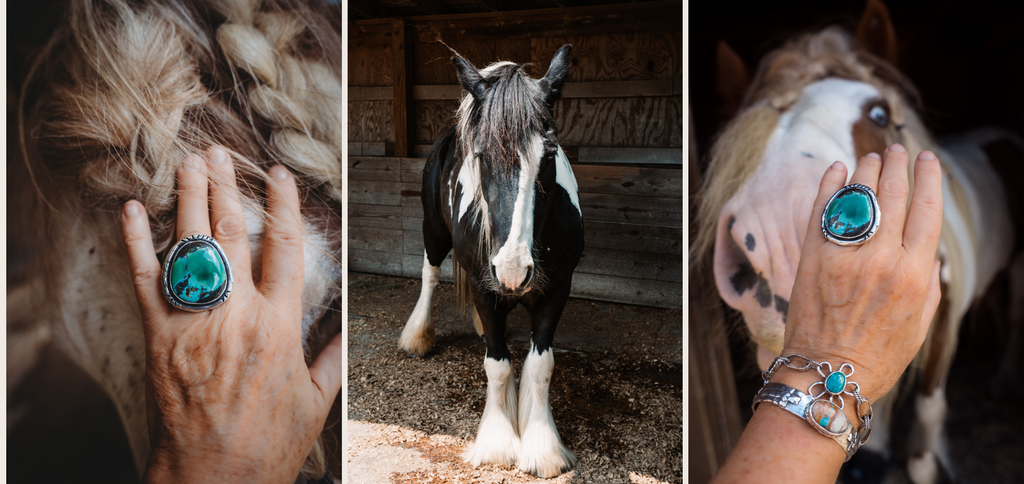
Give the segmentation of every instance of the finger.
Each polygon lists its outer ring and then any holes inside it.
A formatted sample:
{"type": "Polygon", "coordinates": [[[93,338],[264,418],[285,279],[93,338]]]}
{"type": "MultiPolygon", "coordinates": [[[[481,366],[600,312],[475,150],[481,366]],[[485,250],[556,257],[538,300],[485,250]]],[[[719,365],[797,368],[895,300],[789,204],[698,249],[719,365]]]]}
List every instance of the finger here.
{"type": "Polygon", "coordinates": [[[826,205],[831,197],[841,188],[845,185],[847,174],[847,170],[844,163],[836,160],[824,174],[820,184],[818,193],[813,206],[812,213],[807,229],[805,241],[817,240],[821,242],[827,242],[821,228],[821,218],[826,205]]]}
{"type": "Polygon", "coordinates": [[[215,146],[207,150],[206,155],[210,165],[211,217],[212,235],[224,249],[230,262],[235,281],[236,287],[251,286],[252,282],[250,267],[250,254],[247,235],[247,229],[237,187],[234,169],[230,156],[223,147],[215,146]]]}
{"type": "Polygon", "coordinates": [[[275,166],[270,169],[271,178],[267,183],[267,206],[268,218],[262,265],[262,276],[260,282],[260,291],[268,298],[279,302],[300,301],[301,297],[304,271],[303,258],[303,231],[299,206],[299,199],[295,180],[283,166],[275,166]]]}
{"type": "Polygon", "coordinates": [[[878,234],[881,238],[897,237],[902,236],[906,214],[909,189],[908,174],[908,155],[904,147],[898,143],[890,146],[883,155],[884,159],[878,186],[876,191],[881,213],[881,219],[878,234]]]}
{"type": "Polygon", "coordinates": [[[934,256],[938,242],[942,224],[943,199],[942,192],[942,176],[940,164],[932,152],[924,151],[918,157],[914,167],[915,187],[903,236],[903,244],[906,249],[923,257],[927,256],[929,260],[934,256]]]}
{"type": "Polygon", "coordinates": [[[204,160],[199,155],[190,155],[180,165],[177,172],[178,204],[177,211],[177,241],[188,235],[199,234],[210,235],[208,192],[207,168],[204,160]]]}
{"type": "Polygon", "coordinates": [[[122,233],[127,249],[131,274],[139,306],[146,324],[146,334],[148,339],[150,334],[150,323],[159,319],[160,315],[168,311],[168,306],[161,294],[159,281],[161,269],[155,253],[148,219],[145,209],[142,204],[132,199],[123,207],[121,220],[122,226],[122,233]]]}
{"type": "Polygon", "coordinates": [[[326,418],[341,388],[343,371],[342,334],[337,334],[322,351],[309,369],[311,379],[318,390],[319,394],[315,396],[321,413],[320,418],[326,418]]]}
{"type": "Polygon", "coordinates": [[[930,278],[928,291],[926,296],[919,336],[919,341],[923,341],[936,312],[941,299],[941,265],[940,261],[934,260],[930,278]]]}
{"type": "Polygon", "coordinates": [[[855,171],[851,178],[850,182],[867,186],[877,191],[879,176],[882,166],[882,160],[880,155],[872,152],[866,155],[859,160],[855,171]]]}

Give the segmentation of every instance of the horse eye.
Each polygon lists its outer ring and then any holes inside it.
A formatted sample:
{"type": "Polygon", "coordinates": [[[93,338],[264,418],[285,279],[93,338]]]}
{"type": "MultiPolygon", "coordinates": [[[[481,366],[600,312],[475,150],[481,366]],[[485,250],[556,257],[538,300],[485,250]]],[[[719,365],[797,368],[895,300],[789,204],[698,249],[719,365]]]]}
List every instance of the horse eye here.
{"type": "Polygon", "coordinates": [[[887,111],[883,106],[879,105],[875,105],[869,110],[868,114],[868,118],[878,126],[884,128],[888,123],[889,115],[887,111]]]}

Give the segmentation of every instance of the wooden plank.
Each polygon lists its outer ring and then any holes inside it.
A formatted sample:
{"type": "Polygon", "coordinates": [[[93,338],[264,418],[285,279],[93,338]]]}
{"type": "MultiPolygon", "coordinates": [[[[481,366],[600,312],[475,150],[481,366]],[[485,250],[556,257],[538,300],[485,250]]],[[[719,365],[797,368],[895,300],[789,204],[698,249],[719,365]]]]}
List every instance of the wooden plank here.
{"type": "Polygon", "coordinates": [[[682,282],[682,259],[676,254],[657,254],[587,247],[575,272],[601,275],[633,277],[632,278],[673,282],[682,282]]]}
{"type": "Polygon", "coordinates": [[[353,271],[396,276],[404,276],[401,253],[387,252],[352,248],[350,245],[348,252],[349,271],[353,271]]]}
{"type": "Polygon", "coordinates": [[[423,158],[405,158],[401,160],[401,178],[403,182],[418,184],[417,186],[422,185],[422,176],[426,160],[423,158]]]}
{"type": "Polygon", "coordinates": [[[388,229],[366,227],[349,227],[349,248],[399,253],[402,251],[402,230],[388,229]]]}
{"type": "Polygon", "coordinates": [[[414,61],[417,68],[413,78],[416,85],[459,85],[454,66],[449,62],[453,54],[449,48],[457,52],[476,66],[482,68],[491,63],[500,60],[510,61],[521,64],[530,62],[530,40],[525,38],[519,39],[504,38],[465,40],[460,36],[455,35],[443,38],[448,47],[433,38],[413,43],[414,61]]]}
{"type": "MultiPolygon", "coordinates": [[[[424,256],[422,252],[417,255],[403,254],[401,255],[403,263],[403,274],[407,277],[420,278],[422,275],[423,260],[424,256]]],[[[440,280],[447,282],[452,282],[452,256],[450,252],[441,265],[441,269],[440,280]]]]}
{"type": "Polygon", "coordinates": [[[636,196],[648,196],[681,199],[682,195],[682,170],[655,168],[623,167],[612,166],[573,164],[572,168],[576,177],[580,193],[609,194],[636,196]]]}
{"type": "Polygon", "coordinates": [[[397,230],[404,230],[403,223],[402,208],[383,205],[375,205],[348,203],[348,223],[349,227],[356,227],[379,228],[397,230]]]}
{"type": "Polygon", "coordinates": [[[579,200],[585,222],[598,221],[645,224],[678,227],[682,227],[682,199],[651,197],[635,197],[619,195],[579,193],[579,200]]]}
{"type": "MultiPolygon", "coordinates": [[[[564,44],[572,44],[573,67],[569,72],[569,82],[648,80],[660,79],[669,81],[682,76],[682,44],[681,31],[666,30],[616,34],[606,33],[595,35],[555,37],[547,36],[535,37],[531,39],[532,59],[535,64],[535,73],[538,78],[546,71],[556,51],[564,44]]],[[[661,95],[672,95],[671,83],[661,88],[661,95]]]]}
{"type": "Polygon", "coordinates": [[[682,165],[682,148],[649,148],[617,147],[613,148],[605,147],[588,147],[580,146],[578,154],[580,163],[631,163],[682,165]]]}
{"type": "Polygon", "coordinates": [[[382,142],[393,141],[394,131],[393,105],[391,101],[357,101],[348,103],[348,117],[349,121],[348,142],[382,142]]]}
{"type": "Polygon", "coordinates": [[[379,205],[401,206],[401,197],[399,188],[395,183],[374,181],[349,180],[348,195],[349,203],[379,205]]]}
{"type": "Polygon", "coordinates": [[[550,36],[591,35],[631,32],[673,31],[682,29],[682,5],[677,0],[659,2],[645,2],[622,5],[530,10],[422,17],[415,16],[405,18],[414,29],[410,34],[415,42],[429,42],[438,39],[458,38],[463,40],[529,38],[550,36]]]}
{"type": "MultiPolygon", "coordinates": [[[[390,40],[387,46],[349,46],[349,62],[348,67],[350,92],[349,101],[360,100],[354,97],[350,87],[382,87],[391,86],[393,82],[393,72],[391,63],[392,51],[390,40]]],[[[392,96],[388,95],[387,97],[374,99],[381,100],[390,100],[392,96]]],[[[368,91],[372,93],[377,91],[368,91]]],[[[366,100],[375,100],[371,98],[366,100]]]]}
{"type": "MultiPolygon", "coordinates": [[[[681,89],[681,79],[609,81],[565,83],[563,93],[563,99],[578,98],[660,97],[675,96],[677,88],[681,89]]],[[[460,101],[464,92],[462,85],[413,85],[411,98],[417,101],[430,101],[447,100],[460,101]]],[[[385,87],[349,87],[349,101],[389,100],[393,98],[392,89],[385,87]]]]}
{"type": "Polygon", "coordinates": [[[586,246],[589,247],[620,250],[628,250],[653,253],[682,255],[682,229],[678,227],[668,227],[593,221],[584,223],[586,246]]]}
{"type": "Polygon", "coordinates": [[[559,141],[563,146],[620,147],[671,147],[682,146],[682,97],[650,97],[643,98],[564,99],[555,104],[555,118],[559,131],[559,141]]]}
{"type": "Polygon", "coordinates": [[[349,156],[348,160],[349,180],[360,181],[368,181],[401,182],[401,160],[390,157],[371,157],[349,156]]]}
{"type": "Polygon", "coordinates": [[[366,156],[383,157],[386,153],[386,142],[348,142],[348,152],[349,156],[366,156]]]}
{"type": "Polygon", "coordinates": [[[384,100],[393,100],[393,86],[373,87],[359,87],[351,84],[348,88],[349,101],[361,101],[384,100]]]}
{"type": "Polygon", "coordinates": [[[367,20],[352,22],[349,23],[349,45],[350,53],[353,48],[374,47],[390,47],[392,44],[391,38],[392,32],[391,30],[390,19],[381,19],[377,20],[367,20]]]}
{"type": "Polygon", "coordinates": [[[456,120],[455,113],[459,105],[458,101],[449,100],[431,101],[416,100],[414,104],[415,131],[413,137],[414,143],[431,145],[449,128],[455,125],[456,120]]]}
{"type": "Polygon", "coordinates": [[[580,273],[576,273],[573,277],[571,296],[581,298],[592,299],[638,305],[675,309],[682,308],[682,284],[678,282],[655,281],[622,277],[580,273]]]}
{"type": "Polygon", "coordinates": [[[394,80],[393,84],[394,110],[394,155],[401,157],[407,156],[408,152],[410,128],[408,122],[412,117],[408,97],[410,88],[407,84],[407,78],[406,71],[407,67],[405,29],[405,22],[400,19],[392,19],[392,44],[394,80]]]}

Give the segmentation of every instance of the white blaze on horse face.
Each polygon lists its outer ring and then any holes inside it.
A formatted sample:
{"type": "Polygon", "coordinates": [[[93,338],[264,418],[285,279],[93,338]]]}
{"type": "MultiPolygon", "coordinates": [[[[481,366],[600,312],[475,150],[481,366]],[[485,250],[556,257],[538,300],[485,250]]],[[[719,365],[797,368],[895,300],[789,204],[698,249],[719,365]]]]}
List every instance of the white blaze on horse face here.
{"type": "Polygon", "coordinates": [[[823,173],[837,160],[847,163],[851,175],[856,167],[852,127],[862,116],[862,106],[870,100],[881,97],[879,91],[869,84],[841,79],[825,79],[807,86],[796,103],[780,117],[754,174],[725,206],[719,218],[714,257],[714,274],[719,293],[730,306],[742,312],[756,342],[777,354],[781,351],[785,317],[814,200],[823,173]]]}
{"type": "Polygon", "coordinates": [[[543,152],[543,139],[539,136],[533,136],[524,153],[519,153],[520,159],[519,187],[512,216],[512,222],[508,237],[491,262],[495,268],[495,275],[498,281],[507,288],[516,289],[525,281],[533,265],[532,250],[535,188],[540,162],[543,152]]]}
{"type": "Polygon", "coordinates": [[[564,189],[568,194],[572,203],[582,217],[579,200],[577,182],[568,159],[559,145],[556,157],[556,183],[564,189]]]}
{"type": "Polygon", "coordinates": [[[515,377],[509,360],[495,360],[485,356],[484,368],[488,379],[486,402],[475,442],[462,456],[464,461],[474,466],[489,464],[513,465],[520,452],[520,439],[517,432],[517,414],[515,377]]]}
{"type": "Polygon", "coordinates": [[[521,437],[522,447],[518,464],[520,470],[546,478],[560,475],[564,469],[571,467],[576,461],[574,454],[564,447],[557,430],[550,410],[549,393],[550,381],[554,365],[553,353],[550,349],[539,354],[531,342],[531,349],[524,363],[521,381],[519,405],[519,433],[521,437]]]}

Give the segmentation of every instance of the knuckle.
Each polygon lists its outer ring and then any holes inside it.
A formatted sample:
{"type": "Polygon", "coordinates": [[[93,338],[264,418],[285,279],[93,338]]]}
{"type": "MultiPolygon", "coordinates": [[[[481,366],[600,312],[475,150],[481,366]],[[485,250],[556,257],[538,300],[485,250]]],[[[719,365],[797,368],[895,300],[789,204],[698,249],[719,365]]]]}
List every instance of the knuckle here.
{"type": "Polygon", "coordinates": [[[151,284],[151,282],[159,277],[160,270],[158,266],[143,266],[134,268],[132,271],[133,282],[137,285],[144,285],[151,284]]]}
{"type": "Polygon", "coordinates": [[[895,178],[889,178],[883,181],[881,185],[881,190],[891,196],[905,198],[909,192],[909,188],[905,179],[895,178]]]}
{"type": "Polygon", "coordinates": [[[245,222],[240,217],[232,216],[226,216],[219,220],[214,228],[214,238],[228,240],[237,240],[244,239],[247,234],[247,228],[245,222]]]}

